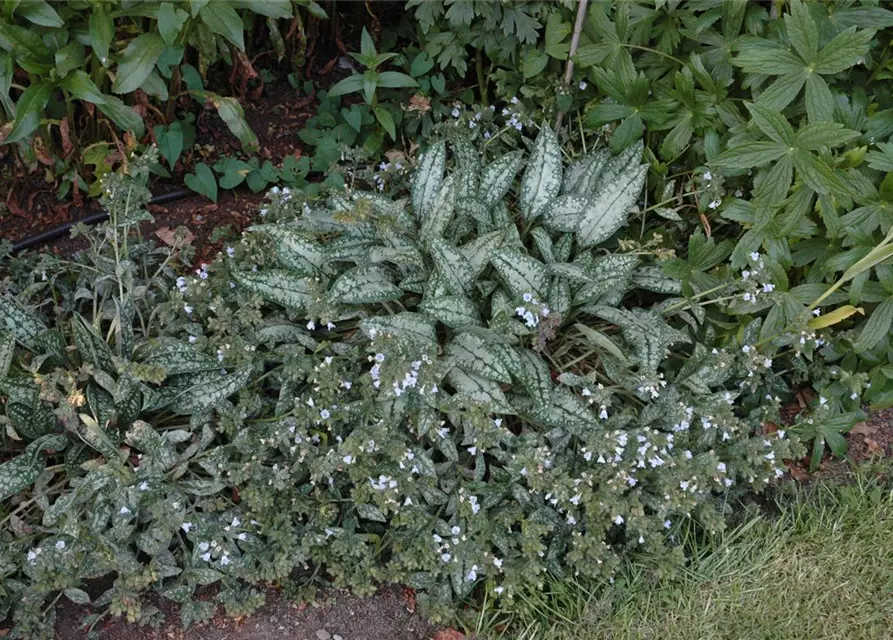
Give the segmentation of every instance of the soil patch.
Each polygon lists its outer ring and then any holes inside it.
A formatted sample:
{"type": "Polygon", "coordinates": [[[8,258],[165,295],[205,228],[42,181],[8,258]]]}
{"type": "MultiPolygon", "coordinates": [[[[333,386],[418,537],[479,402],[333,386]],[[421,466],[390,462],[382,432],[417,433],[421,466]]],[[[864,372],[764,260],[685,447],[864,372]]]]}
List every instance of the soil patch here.
{"type": "MultiPolygon", "coordinates": [[[[240,620],[217,616],[208,623],[195,626],[184,632],[180,625],[178,609],[173,603],[160,599],[147,598],[165,614],[165,623],[157,629],[141,627],[121,621],[113,621],[101,627],[100,637],[105,640],[246,640],[344,640],[431,640],[437,630],[409,608],[412,602],[406,598],[402,589],[384,586],[377,594],[366,599],[335,591],[326,592],[320,600],[310,605],[293,603],[274,590],[268,591],[266,604],[252,616],[240,620]]],[[[90,610],[67,602],[57,608],[56,636],[58,640],[79,640],[87,636],[79,627],[81,618],[90,610]]]]}

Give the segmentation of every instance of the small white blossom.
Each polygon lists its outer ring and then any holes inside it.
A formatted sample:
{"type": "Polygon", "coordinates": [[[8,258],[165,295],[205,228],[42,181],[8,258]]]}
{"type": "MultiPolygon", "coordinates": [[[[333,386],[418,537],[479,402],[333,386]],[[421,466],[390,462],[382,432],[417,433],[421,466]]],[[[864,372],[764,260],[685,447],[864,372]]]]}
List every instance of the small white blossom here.
{"type": "Polygon", "coordinates": [[[66,546],[66,544],[64,540],[58,540],[55,544],[56,549],[61,550],[63,550],[66,546]]]}
{"type": "Polygon", "coordinates": [[[188,522],[183,522],[180,527],[185,533],[189,533],[191,529],[192,529],[194,525],[193,524],[188,522]]]}

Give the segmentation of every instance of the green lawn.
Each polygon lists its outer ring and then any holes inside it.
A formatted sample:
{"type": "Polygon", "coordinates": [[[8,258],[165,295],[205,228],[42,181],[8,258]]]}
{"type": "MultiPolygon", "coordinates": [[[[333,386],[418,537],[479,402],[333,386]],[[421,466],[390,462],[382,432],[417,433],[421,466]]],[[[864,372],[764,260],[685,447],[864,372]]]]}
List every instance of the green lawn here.
{"type": "Polygon", "coordinates": [[[481,618],[478,631],[482,637],[515,639],[586,640],[647,638],[661,639],[797,640],[893,638],[893,487],[859,478],[848,487],[815,487],[781,503],[779,517],[756,516],[698,553],[678,581],[652,584],[643,572],[632,567],[613,589],[592,595],[583,586],[552,583],[548,595],[529,596],[523,614],[514,618],[513,632],[489,632],[505,621],[493,616],[481,618]]]}

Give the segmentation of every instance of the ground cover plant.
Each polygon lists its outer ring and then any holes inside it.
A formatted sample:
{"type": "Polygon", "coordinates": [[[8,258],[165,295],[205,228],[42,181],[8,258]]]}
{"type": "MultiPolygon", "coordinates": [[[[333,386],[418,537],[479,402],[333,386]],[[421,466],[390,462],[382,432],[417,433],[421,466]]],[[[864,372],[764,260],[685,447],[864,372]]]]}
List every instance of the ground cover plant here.
{"type": "Polygon", "coordinates": [[[723,527],[722,495],[731,490],[761,487],[779,475],[797,445],[781,434],[761,435],[760,421],[736,408],[737,389],[728,382],[742,362],[739,350],[711,352],[697,342],[698,322],[673,295],[677,286],[634,256],[605,250],[640,190],[645,171],[636,148],[616,157],[602,149],[565,168],[555,134],[545,126],[535,140],[514,199],[505,200],[525,156],[518,152],[483,163],[475,147],[462,138],[435,145],[419,162],[408,197],[397,201],[351,189],[314,205],[279,190],[265,212],[273,222],[259,225],[215,263],[178,278],[166,295],[161,281],[182,255],[124,242],[126,228],[142,216],[149,157],[131,159],[128,171],[107,186],[112,219],[102,241],[106,249],[81,267],[50,275],[3,299],[8,449],[18,454],[0,467],[8,507],[3,582],[19,634],[40,633],[51,620],[43,610],[56,597],[87,601],[83,581],[114,572],[114,583],[93,604],[147,622],[156,612],[140,604],[139,593],[149,587],[182,604],[184,624],[206,618],[213,605],[191,599],[197,585],[221,582],[219,600],[232,613],[252,610],[261,600],[251,583],[284,579],[303,566],[362,593],[377,580],[409,583],[433,614],[477,588],[506,596],[550,570],[608,579],[628,551],[654,557],[658,571],[669,571],[683,559],[667,530],[690,516],[714,531],[723,527]],[[47,296],[61,297],[54,322],[24,305],[47,296]],[[649,303],[624,305],[642,295],[649,303]]]}

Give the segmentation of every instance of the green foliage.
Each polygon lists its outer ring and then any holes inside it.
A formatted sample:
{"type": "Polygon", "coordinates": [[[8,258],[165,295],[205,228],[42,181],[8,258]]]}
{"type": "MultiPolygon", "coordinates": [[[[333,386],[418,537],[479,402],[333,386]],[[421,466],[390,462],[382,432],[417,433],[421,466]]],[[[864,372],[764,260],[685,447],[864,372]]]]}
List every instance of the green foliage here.
{"type": "Polygon", "coordinates": [[[627,219],[591,206],[608,200],[626,211],[641,189],[639,153],[598,150],[565,167],[555,135],[546,127],[538,134],[519,180],[524,154],[491,157],[464,136],[430,146],[405,197],[394,199],[356,188],[334,189],[325,201],[307,201],[288,190],[274,189],[263,221],[212,265],[202,265],[170,286],[173,266],[188,264],[189,252],[180,239],[162,250],[136,242],[127,230],[147,216],[145,182],[156,155],[131,160],[128,174],[107,179],[105,203],[113,216],[80,266],[11,263],[11,294],[3,300],[2,362],[7,450],[17,473],[4,473],[3,600],[23,637],[45,632],[44,604],[59,593],[82,602],[84,580],[113,574],[110,588],[92,601],[100,617],[111,614],[151,623],[160,613],[139,598],[147,589],[180,604],[185,625],[208,618],[214,606],[192,599],[197,586],[220,583],[218,602],[235,612],[251,611],[262,599],[250,585],[285,579],[295,568],[313,564],[333,582],[365,593],[379,580],[413,585],[427,611],[435,615],[471,593],[509,594],[542,580],[546,572],[610,578],[628,553],[671,571],[683,557],[664,527],[691,518],[711,530],[721,529],[727,492],[760,489],[783,471],[779,461],[800,453],[795,440],[759,434],[765,410],[745,411],[735,402],[744,356],[699,345],[703,327],[682,308],[686,301],[647,291],[666,289],[666,278],[614,240],[627,219]],[[589,204],[563,215],[568,231],[549,226],[560,199],[542,201],[538,193],[576,193],[589,204]],[[600,240],[578,241],[597,216],[600,240]],[[51,295],[59,301],[52,319],[42,303],[51,295]]]}

